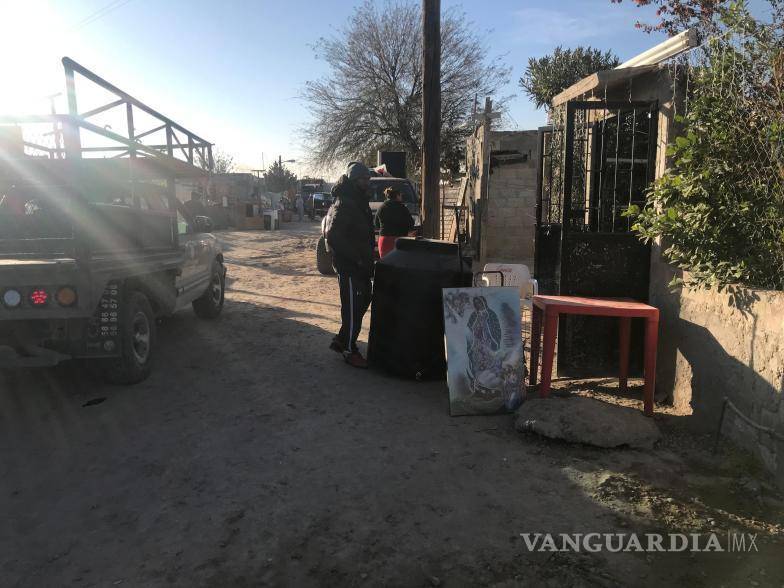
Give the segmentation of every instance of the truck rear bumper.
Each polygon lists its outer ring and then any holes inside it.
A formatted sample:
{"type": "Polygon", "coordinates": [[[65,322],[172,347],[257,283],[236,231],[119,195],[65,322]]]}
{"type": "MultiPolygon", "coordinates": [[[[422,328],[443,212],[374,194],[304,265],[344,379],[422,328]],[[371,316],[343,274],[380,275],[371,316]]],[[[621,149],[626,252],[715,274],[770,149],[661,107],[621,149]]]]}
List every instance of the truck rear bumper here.
{"type": "Polygon", "coordinates": [[[0,344],[0,369],[10,369],[40,367],[52,367],[66,360],[71,359],[70,355],[65,354],[49,349],[33,345],[27,345],[21,348],[16,348],[6,345],[0,344]]]}
{"type": "Polygon", "coordinates": [[[67,321],[58,321],[41,320],[37,321],[0,321],[0,368],[37,367],[53,366],[71,357],[68,353],[67,342],[67,321]]]}
{"type": "Polygon", "coordinates": [[[53,366],[65,360],[77,358],[105,358],[119,356],[119,347],[113,334],[107,330],[106,336],[102,336],[101,329],[110,327],[103,326],[100,320],[72,319],[45,320],[0,321],[0,368],[39,367],[53,366]]]}

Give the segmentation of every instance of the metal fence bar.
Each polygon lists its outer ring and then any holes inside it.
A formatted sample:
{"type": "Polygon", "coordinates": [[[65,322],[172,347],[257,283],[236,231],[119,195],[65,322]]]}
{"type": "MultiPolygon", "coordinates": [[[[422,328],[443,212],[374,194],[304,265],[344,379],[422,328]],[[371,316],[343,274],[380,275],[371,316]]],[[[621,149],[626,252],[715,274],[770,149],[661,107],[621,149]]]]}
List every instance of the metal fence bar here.
{"type": "Polygon", "coordinates": [[[610,232],[614,232],[614,228],[617,206],[617,194],[618,176],[619,162],[620,140],[620,132],[622,123],[621,114],[621,110],[618,110],[616,117],[616,130],[615,153],[614,173],[612,199],[612,223],[610,232]]]}
{"type": "MultiPolygon", "coordinates": [[[[566,114],[564,144],[565,144],[564,161],[562,172],[563,180],[563,187],[561,211],[561,252],[565,251],[571,218],[572,194],[574,171],[574,139],[576,103],[568,102],[566,106],[566,114]]],[[[569,262],[568,257],[562,255],[561,262],[561,288],[568,281],[569,262]]]]}
{"type": "MultiPolygon", "coordinates": [[[[634,185],[635,152],[637,128],[637,111],[635,108],[632,112],[632,132],[631,149],[630,164],[629,183],[627,209],[631,206],[633,197],[634,185]]],[[[626,222],[628,232],[630,229],[630,219],[627,217],[626,222]]],[[[615,218],[614,220],[614,226],[615,224],[615,218]]]]}

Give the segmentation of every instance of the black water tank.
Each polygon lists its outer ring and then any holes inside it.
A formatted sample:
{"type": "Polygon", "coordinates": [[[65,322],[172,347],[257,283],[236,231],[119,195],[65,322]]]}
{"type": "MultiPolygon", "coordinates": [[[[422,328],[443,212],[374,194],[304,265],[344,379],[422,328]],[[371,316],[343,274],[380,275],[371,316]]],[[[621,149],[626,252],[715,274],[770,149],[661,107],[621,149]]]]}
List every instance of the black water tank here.
{"type": "Polygon", "coordinates": [[[377,156],[377,164],[378,166],[386,164],[387,170],[391,176],[399,178],[406,178],[406,152],[398,151],[378,151],[377,156]]]}
{"type": "Polygon", "coordinates": [[[442,288],[471,286],[472,276],[469,261],[464,262],[461,274],[457,245],[449,242],[422,239],[402,238],[397,241],[396,248],[376,264],[368,352],[368,359],[372,367],[379,368],[399,376],[421,379],[443,379],[446,375],[442,297],[442,288]]]}

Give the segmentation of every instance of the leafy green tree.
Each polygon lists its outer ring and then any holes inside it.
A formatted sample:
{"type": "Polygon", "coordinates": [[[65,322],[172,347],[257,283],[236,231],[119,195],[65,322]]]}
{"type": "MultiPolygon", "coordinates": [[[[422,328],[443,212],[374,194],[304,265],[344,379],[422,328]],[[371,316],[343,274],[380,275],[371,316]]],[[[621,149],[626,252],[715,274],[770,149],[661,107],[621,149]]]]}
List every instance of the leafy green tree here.
{"type": "MultiPolygon", "coordinates": [[[[213,149],[213,167],[212,172],[216,174],[232,173],[236,168],[233,156],[227,153],[217,149],[213,149]]],[[[209,163],[196,152],[196,164],[205,171],[209,171],[209,163]]]]}
{"type": "Polygon", "coordinates": [[[276,160],[270,165],[268,169],[263,175],[265,181],[266,189],[271,192],[279,193],[285,191],[289,188],[296,185],[297,177],[282,163],[276,160]]]}
{"type": "Polygon", "coordinates": [[[552,54],[539,58],[530,58],[525,73],[519,80],[519,84],[535,104],[538,109],[544,107],[549,110],[552,99],[558,94],[583,78],[596,72],[616,68],[619,64],[619,58],[610,51],[604,52],[591,47],[578,47],[574,49],[565,49],[558,45],[552,54]]]}
{"type": "Polygon", "coordinates": [[[784,289],[784,113],[784,18],[768,27],[754,19],[742,4],[737,4],[723,14],[722,23],[728,32],[711,39],[702,62],[691,71],[688,113],[679,120],[684,129],[669,148],[672,166],[654,185],[642,210],[632,207],[627,214],[636,219],[633,227],[645,241],[661,240],[665,258],[686,272],[684,278],[676,278],[673,287],[683,283],[693,287],[727,286],[735,284],[760,288],[784,289]]]}

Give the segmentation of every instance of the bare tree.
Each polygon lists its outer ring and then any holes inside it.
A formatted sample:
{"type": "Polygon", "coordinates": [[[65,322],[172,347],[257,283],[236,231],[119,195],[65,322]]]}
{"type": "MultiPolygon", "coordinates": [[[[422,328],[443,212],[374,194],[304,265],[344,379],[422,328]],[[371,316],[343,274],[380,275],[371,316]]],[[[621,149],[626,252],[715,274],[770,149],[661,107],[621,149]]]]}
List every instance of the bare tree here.
{"type": "MultiPolygon", "coordinates": [[[[306,129],[306,138],[315,166],[329,167],[355,159],[367,158],[379,149],[399,149],[409,152],[417,169],[421,162],[422,29],[421,8],[418,2],[391,0],[381,3],[366,0],[356,11],[348,24],[331,38],[322,38],[314,48],[318,56],[326,61],[331,71],[324,78],[307,83],[304,96],[313,117],[306,129]]],[[[475,99],[495,94],[508,82],[510,71],[498,58],[488,58],[484,43],[463,13],[450,10],[443,15],[441,28],[442,42],[441,86],[442,96],[442,154],[453,154],[460,148],[471,127],[465,124],[470,118],[475,99]]],[[[453,168],[460,159],[453,157],[442,157],[442,166],[453,168]]],[[[503,104],[503,99],[496,99],[496,104],[503,104]]]]}
{"type": "MultiPolygon", "coordinates": [[[[213,151],[213,173],[218,174],[230,173],[234,171],[235,167],[234,157],[229,154],[219,150],[215,149],[213,151]]],[[[197,153],[195,155],[195,164],[205,171],[209,171],[209,163],[197,153]]]]}

